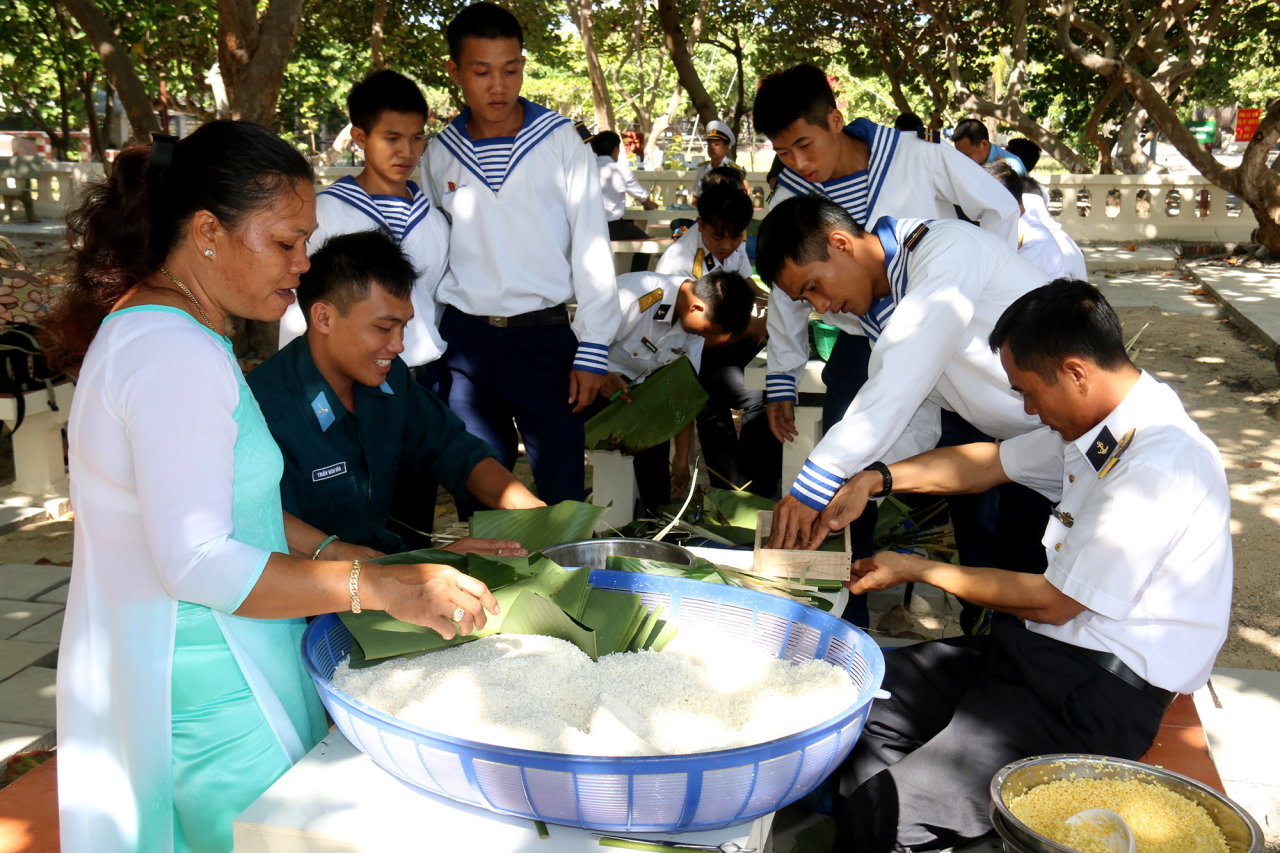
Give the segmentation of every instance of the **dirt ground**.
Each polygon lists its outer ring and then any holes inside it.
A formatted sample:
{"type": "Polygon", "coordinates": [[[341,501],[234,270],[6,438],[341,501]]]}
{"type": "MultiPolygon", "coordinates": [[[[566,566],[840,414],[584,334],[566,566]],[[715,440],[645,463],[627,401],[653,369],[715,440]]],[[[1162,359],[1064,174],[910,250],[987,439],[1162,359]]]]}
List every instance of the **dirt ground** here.
{"type": "MultiPolygon", "coordinates": [[[[1123,309],[1119,312],[1130,337],[1148,323],[1140,338],[1135,359],[1138,365],[1175,388],[1193,417],[1221,449],[1232,493],[1235,558],[1235,597],[1230,635],[1217,661],[1220,666],[1280,671],[1280,593],[1275,570],[1280,552],[1280,386],[1271,348],[1248,341],[1225,321],[1209,317],[1164,313],[1156,309],[1123,309]]],[[[69,564],[72,551],[72,523],[65,520],[29,525],[0,539],[0,561],[31,564],[41,559],[69,564]]],[[[8,436],[0,439],[0,483],[12,479],[8,436]]]]}

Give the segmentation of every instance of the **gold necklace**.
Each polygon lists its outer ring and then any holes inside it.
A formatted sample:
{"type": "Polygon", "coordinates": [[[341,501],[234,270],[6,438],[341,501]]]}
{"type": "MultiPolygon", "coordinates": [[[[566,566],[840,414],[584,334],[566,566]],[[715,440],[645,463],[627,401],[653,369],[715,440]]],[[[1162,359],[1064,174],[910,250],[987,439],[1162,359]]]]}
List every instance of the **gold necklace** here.
{"type": "Polygon", "coordinates": [[[192,302],[200,319],[208,328],[216,333],[217,331],[205,311],[202,305],[189,288],[181,281],[174,276],[164,265],[159,267],[159,271],[167,278],[192,302]]]}

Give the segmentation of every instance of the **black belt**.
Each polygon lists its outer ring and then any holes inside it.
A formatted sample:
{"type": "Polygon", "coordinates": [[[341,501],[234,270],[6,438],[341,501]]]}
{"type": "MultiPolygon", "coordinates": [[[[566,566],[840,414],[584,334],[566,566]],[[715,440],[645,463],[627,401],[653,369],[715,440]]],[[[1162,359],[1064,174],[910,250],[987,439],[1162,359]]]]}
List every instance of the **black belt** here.
{"type": "Polygon", "coordinates": [[[1113,654],[1072,645],[1071,647],[1083,657],[1091,661],[1136,689],[1159,702],[1162,706],[1167,707],[1172,703],[1178,694],[1152,685],[1145,680],[1113,654]]]}
{"type": "Polygon", "coordinates": [[[570,324],[567,306],[562,304],[530,312],[511,316],[465,315],[494,327],[503,328],[549,326],[561,326],[570,324]]]}

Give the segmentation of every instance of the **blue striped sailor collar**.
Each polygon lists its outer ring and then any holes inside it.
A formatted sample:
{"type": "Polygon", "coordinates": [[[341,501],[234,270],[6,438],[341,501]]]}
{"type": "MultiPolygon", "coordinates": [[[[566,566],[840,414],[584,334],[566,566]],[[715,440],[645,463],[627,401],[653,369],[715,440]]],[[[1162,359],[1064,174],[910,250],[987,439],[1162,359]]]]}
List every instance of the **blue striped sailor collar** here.
{"type": "Polygon", "coordinates": [[[477,141],[472,140],[467,129],[467,124],[472,112],[469,107],[463,109],[437,137],[445,148],[470,172],[483,184],[495,192],[500,189],[506,178],[522,159],[556,130],[562,127],[573,128],[572,121],[559,113],[521,97],[519,102],[523,110],[522,126],[514,137],[479,141],[480,144],[502,142],[510,139],[512,147],[510,158],[505,171],[495,187],[491,184],[481,165],[476,152],[477,141]]]}
{"type": "Polygon", "coordinates": [[[798,194],[821,195],[840,205],[861,225],[866,226],[867,218],[874,209],[898,144],[901,134],[892,128],[877,124],[865,118],[857,118],[842,130],[846,135],[866,143],[869,149],[868,168],[820,183],[808,181],[788,167],[783,169],[778,178],[779,184],[798,194]]]}
{"type": "MultiPolygon", "coordinates": [[[[321,191],[321,195],[327,195],[343,202],[363,213],[384,229],[393,231],[375,202],[375,198],[395,198],[402,201],[399,197],[389,196],[373,196],[366,192],[351,175],[347,175],[335,182],[321,191]]],[[[403,233],[407,235],[426,218],[430,210],[430,201],[417,184],[408,180],[407,185],[412,197],[410,201],[403,233]]]]}
{"type": "MultiPolygon", "coordinates": [[[[296,385],[302,398],[306,401],[322,432],[326,432],[336,422],[351,414],[342,403],[338,395],[316,366],[305,334],[288,344],[281,354],[288,353],[297,381],[296,385]]],[[[368,394],[380,396],[394,396],[394,391],[385,380],[380,387],[375,388],[357,383],[353,385],[353,395],[358,396],[368,394]]]]}
{"type": "Polygon", "coordinates": [[[880,240],[885,256],[884,262],[890,287],[890,293],[874,302],[867,314],[858,317],[872,344],[878,339],[899,301],[905,296],[908,285],[908,260],[910,252],[927,233],[930,220],[916,219],[901,219],[885,216],[879,218],[870,230],[880,240]]]}

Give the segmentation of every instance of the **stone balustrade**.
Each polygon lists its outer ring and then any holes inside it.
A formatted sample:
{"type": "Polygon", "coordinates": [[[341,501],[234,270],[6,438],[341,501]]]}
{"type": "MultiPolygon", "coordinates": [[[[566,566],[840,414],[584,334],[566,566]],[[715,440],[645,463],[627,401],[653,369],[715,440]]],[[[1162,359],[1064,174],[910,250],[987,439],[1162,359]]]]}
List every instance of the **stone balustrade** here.
{"type": "MultiPolygon", "coordinates": [[[[1076,241],[1158,241],[1247,242],[1257,222],[1239,200],[1193,173],[1179,175],[1102,176],[1052,175],[1041,180],[1050,195],[1050,209],[1076,241]]],[[[36,212],[39,217],[53,220],[64,215],[72,200],[78,198],[84,184],[101,176],[101,167],[95,163],[47,163],[41,168],[36,187],[36,212]]],[[[659,211],[629,211],[628,218],[643,219],[655,231],[673,219],[697,216],[687,206],[695,179],[691,171],[635,171],[636,176],[660,205],[659,211]]],[[[317,186],[323,186],[345,175],[358,173],[358,167],[328,166],[317,169],[317,186]]],[[[747,178],[759,205],[768,194],[764,172],[750,172],[747,178]]],[[[16,180],[0,172],[0,195],[17,196],[16,180]]],[[[15,204],[8,202],[11,220],[15,204]]]]}

